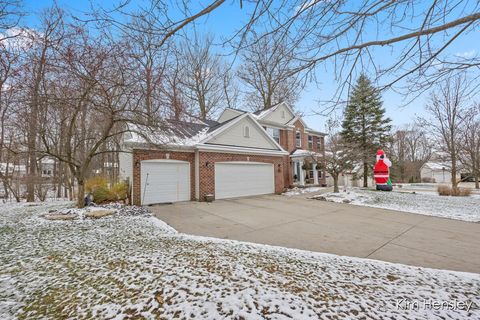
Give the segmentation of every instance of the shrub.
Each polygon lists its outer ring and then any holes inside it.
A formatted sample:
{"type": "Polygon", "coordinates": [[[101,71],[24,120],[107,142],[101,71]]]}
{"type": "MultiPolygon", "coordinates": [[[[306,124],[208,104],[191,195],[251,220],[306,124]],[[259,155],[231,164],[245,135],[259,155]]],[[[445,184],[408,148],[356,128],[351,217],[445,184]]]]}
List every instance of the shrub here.
{"type": "Polygon", "coordinates": [[[111,191],[111,195],[114,200],[124,200],[127,198],[128,190],[128,183],[125,181],[121,181],[123,182],[118,182],[113,185],[110,190],[111,191]]]}
{"type": "Polygon", "coordinates": [[[472,189],[468,188],[457,187],[452,189],[452,195],[455,196],[470,196],[471,194],[471,190],[472,189]]]}
{"type": "Polygon", "coordinates": [[[109,186],[107,178],[101,176],[98,176],[87,179],[85,183],[85,190],[92,195],[94,202],[98,204],[126,199],[128,192],[128,184],[126,181],[114,183],[110,188],[109,186]]]}
{"type": "Polygon", "coordinates": [[[113,200],[112,197],[110,190],[107,188],[109,187],[99,186],[91,192],[91,193],[93,197],[93,201],[97,204],[99,204],[111,201],[113,200]]]}
{"type": "Polygon", "coordinates": [[[439,185],[437,189],[439,195],[442,196],[450,196],[451,194],[451,188],[449,186],[445,185],[439,185]]]}
{"type": "Polygon", "coordinates": [[[452,187],[445,185],[439,185],[437,189],[439,195],[442,196],[470,196],[471,192],[471,189],[469,188],[454,187],[453,189],[452,187]]]}
{"type": "Polygon", "coordinates": [[[85,191],[88,193],[92,193],[95,189],[100,188],[107,188],[108,190],[108,181],[106,177],[100,176],[94,176],[96,177],[92,177],[86,180],[85,185],[85,191]]]}

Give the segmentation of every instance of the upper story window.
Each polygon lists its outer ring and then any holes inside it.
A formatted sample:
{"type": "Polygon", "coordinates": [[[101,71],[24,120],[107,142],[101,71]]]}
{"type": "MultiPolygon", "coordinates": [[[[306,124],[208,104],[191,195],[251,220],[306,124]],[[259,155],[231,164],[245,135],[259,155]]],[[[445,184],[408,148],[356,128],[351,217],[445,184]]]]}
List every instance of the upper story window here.
{"type": "Polygon", "coordinates": [[[322,139],[321,137],[317,137],[317,150],[320,151],[321,151],[321,139],[322,139]]]}
{"type": "Polygon", "coordinates": [[[281,118],[284,119],[285,119],[285,112],[283,109],[281,113],[281,118]]]}
{"type": "Polygon", "coordinates": [[[273,128],[267,127],[266,130],[269,135],[278,143],[280,143],[280,130],[276,128],[273,128]]]}
{"type": "Polygon", "coordinates": [[[250,131],[249,126],[245,126],[244,129],[244,137],[249,138],[250,136],[250,131]]]}
{"type": "Polygon", "coordinates": [[[313,137],[309,135],[308,138],[308,149],[311,150],[313,149],[313,137]]]}
{"type": "Polygon", "coordinates": [[[296,147],[301,147],[301,133],[298,129],[296,132],[296,147]]]}

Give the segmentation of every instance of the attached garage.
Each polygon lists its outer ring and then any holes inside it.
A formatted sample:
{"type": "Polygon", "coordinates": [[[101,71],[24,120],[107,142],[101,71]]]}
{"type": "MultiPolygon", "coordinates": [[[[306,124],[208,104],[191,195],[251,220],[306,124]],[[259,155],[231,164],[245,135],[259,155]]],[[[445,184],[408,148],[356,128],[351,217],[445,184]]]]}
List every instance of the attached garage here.
{"type": "Polygon", "coordinates": [[[215,162],[215,199],[221,199],[248,196],[267,194],[271,194],[275,192],[274,172],[274,165],[269,163],[253,162],[215,162]]]}
{"type": "Polygon", "coordinates": [[[186,201],[191,200],[190,167],[190,163],[186,161],[170,160],[145,160],[141,162],[141,205],[186,201]]]}

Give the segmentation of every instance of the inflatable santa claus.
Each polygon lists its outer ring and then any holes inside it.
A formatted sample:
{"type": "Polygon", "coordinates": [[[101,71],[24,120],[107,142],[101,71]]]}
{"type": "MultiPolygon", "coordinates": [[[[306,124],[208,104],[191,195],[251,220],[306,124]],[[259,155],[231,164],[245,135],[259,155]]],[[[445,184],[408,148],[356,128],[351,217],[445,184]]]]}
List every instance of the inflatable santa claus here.
{"type": "Polygon", "coordinates": [[[376,163],[374,167],[374,177],[376,184],[376,190],[387,191],[392,191],[393,187],[389,175],[389,168],[392,164],[390,160],[386,156],[384,150],[378,150],[376,156],[376,163]]]}

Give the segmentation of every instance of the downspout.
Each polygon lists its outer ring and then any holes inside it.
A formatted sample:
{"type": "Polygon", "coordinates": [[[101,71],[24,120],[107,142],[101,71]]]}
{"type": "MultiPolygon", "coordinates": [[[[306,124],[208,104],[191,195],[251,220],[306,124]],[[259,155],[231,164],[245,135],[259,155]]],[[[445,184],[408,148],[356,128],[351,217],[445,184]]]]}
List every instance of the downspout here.
{"type": "Polygon", "coordinates": [[[199,192],[200,183],[199,178],[200,180],[199,163],[199,149],[195,150],[195,159],[194,163],[195,169],[195,199],[198,201],[200,201],[200,197],[199,192]]]}

